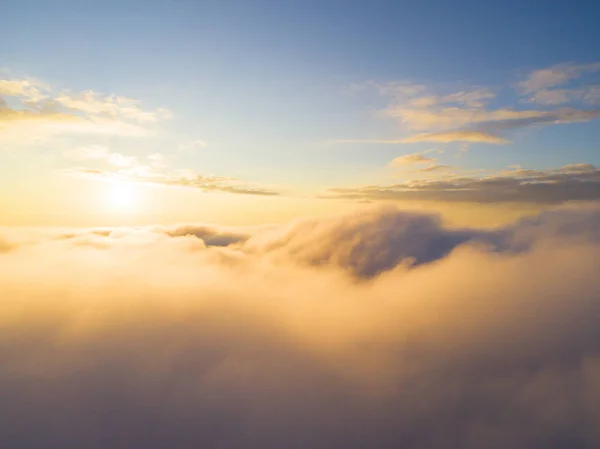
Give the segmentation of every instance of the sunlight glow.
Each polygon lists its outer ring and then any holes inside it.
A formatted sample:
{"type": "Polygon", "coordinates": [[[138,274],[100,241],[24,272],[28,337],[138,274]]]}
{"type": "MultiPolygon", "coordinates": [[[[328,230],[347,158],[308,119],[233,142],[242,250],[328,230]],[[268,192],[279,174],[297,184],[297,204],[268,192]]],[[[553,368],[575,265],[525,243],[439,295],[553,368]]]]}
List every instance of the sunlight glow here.
{"type": "Polygon", "coordinates": [[[107,192],[107,202],[110,208],[113,209],[123,211],[130,211],[136,208],[137,196],[134,187],[130,184],[117,182],[115,183],[111,183],[107,192]]]}

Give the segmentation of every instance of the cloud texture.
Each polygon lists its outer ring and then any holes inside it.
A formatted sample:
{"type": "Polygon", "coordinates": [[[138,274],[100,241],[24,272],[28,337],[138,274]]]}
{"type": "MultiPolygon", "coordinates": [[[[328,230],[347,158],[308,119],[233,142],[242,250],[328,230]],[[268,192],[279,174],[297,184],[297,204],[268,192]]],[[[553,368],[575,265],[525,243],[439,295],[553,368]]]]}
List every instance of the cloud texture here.
{"type": "Polygon", "coordinates": [[[166,108],[148,109],[143,108],[139,100],[113,95],[104,95],[90,90],[81,92],[57,91],[36,79],[0,79],[0,145],[6,144],[10,148],[17,146],[35,144],[52,138],[68,136],[98,135],[147,136],[152,134],[152,128],[148,126],[172,118],[172,112],[166,108]]]}
{"type": "Polygon", "coordinates": [[[0,253],[2,312],[0,316],[0,444],[11,449],[198,448],[459,448],[583,448],[600,446],[600,326],[600,278],[600,210],[560,209],[495,230],[446,228],[436,217],[403,212],[396,209],[372,209],[357,215],[300,221],[284,226],[244,229],[196,226],[102,229],[59,231],[4,231],[0,253]]]}
{"type": "MultiPolygon", "coordinates": [[[[432,201],[490,203],[514,203],[557,204],[573,201],[596,201],[600,199],[600,169],[592,164],[576,163],[553,169],[541,170],[517,168],[506,169],[499,172],[485,173],[446,173],[442,176],[434,179],[421,179],[390,185],[375,185],[356,187],[330,188],[328,197],[369,200],[432,201]]],[[[428,167],[436,172],[439,166],[428,167]]],[[[444,171],[450,168],[442,166],[444,171]]]]}
{"type": "Polygon", "coordinates": [[[383,114],[396,120],[408,137],[397,139],[341,139],[338,143],[404,144],[424,142],[443,143],[458,142],[490,144],[507,144],[511,142],[509,132],[518,129],[592,121],[600,117],[599,101],[600,97],[600,86],[597,75],[600,71],[600,63],[576,64],[567,63],[533,71],[511,86],[493,87],[472,86],[467,89],[442,94],[435,87],[399,81],[380,83],[371,81],[354,87],[354,91],[373,87],[382,95],[390,99],[390,103],[383,114]]]}

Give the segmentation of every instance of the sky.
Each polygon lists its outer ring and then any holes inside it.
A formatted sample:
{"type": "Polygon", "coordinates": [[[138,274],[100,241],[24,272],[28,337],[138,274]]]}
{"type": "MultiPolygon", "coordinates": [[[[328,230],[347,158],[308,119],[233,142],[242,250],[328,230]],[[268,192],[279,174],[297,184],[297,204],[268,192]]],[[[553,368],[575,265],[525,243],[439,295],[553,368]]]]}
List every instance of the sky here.
{"type": "Polygon", "coordinates": [[[600,137],[600,45],[594,20],[600,8],[595,2],[363,1],[102,1],[22,1],[5,6],[0,53],[0,170],[0,208],[3,224],[34,225],[93,225],[201,220],[235,224],[253,224],[284,220],[297,216],[347,210],[368,202],[396,202],[412,209],[436,207],[476,221],[492,209],[499,218],[566,202],[596,200],[600,195],[600,153],[596,147],[600,137]]]}
{"type": "Polygon", "coordinates": [[[600,447],[600,125],[600,3],[579,1],[382,1],[20,0],[1,4],[0,49],[0,447],[10,449],[398,449],[587,449],[600,447]]]}

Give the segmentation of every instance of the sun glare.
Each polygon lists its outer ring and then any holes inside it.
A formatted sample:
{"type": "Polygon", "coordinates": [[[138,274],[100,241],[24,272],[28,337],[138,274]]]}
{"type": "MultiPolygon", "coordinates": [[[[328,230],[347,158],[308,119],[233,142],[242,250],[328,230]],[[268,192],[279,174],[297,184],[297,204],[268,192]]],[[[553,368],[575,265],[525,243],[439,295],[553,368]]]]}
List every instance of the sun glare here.
{"type": "Polygon", "coordinates": [[[113,209],[125,211],[134,209],[136,205],[137,196],[133,186],[127,183],[111,183],[107,192],[107,204],[113,209]]]}

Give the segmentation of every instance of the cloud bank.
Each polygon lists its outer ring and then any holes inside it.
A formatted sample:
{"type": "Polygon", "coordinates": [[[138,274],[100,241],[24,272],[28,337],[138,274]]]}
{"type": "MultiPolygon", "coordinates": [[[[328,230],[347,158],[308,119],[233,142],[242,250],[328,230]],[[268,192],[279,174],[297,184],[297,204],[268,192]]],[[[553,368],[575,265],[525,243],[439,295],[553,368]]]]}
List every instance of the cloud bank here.
{"type": "Polygon", "coordinates": [[[372,209],[356,215],[300,221],[279,227],[235,229],[196,225],[59,231],[37,230],[5,230],[0,255],[2,311],[0,315],[0,432],[2,445],[14,449],[58,447],[65,449],[194,448],[448,448],[582,448],[600,445],[598,402],[600,398],[600,286],[600,212],[596,209],[568,209],[553,211],[494,230],[448,228],[435,217],[391,209],[372,209]]]}
{"type": "Polygon", "coordinates": [[[452,167],[431,165],[430,170],[448,172],[434,179],[422,179],[390,185],[375,185],[359,187],[342,187],[329,189],[325,198],[340,198],[366,200],[423,201],[433,201],[479,203],[516,203],[557,204],[573,201],[600,201],[600,169],[591,164],[571,164],[555,169],[542,170],[515,168],[490,173],[486,172],[477,175],[450,171],[452,167]]]}

